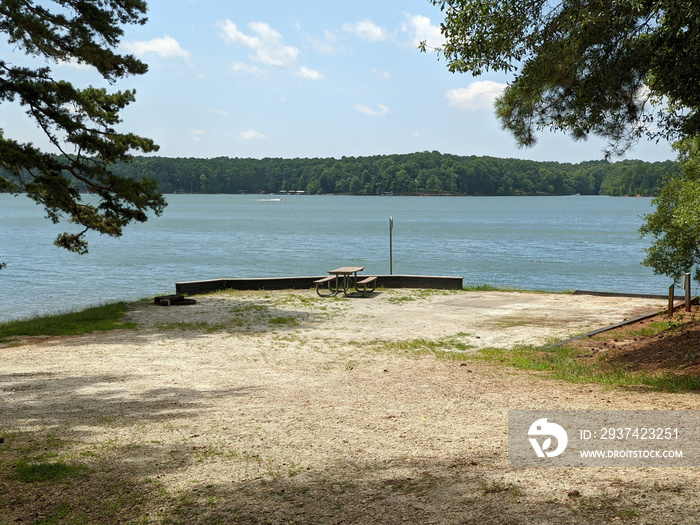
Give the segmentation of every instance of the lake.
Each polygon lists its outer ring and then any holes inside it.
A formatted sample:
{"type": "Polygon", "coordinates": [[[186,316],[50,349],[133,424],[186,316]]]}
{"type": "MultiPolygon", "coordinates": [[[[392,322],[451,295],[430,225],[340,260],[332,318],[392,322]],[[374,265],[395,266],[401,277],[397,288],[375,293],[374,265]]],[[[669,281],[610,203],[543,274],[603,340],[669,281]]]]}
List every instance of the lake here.
{"type": "Polygon", "coordinates": [[[55,247],[53,241],[58,233],[71,229],[71,225],[55,225],[45,219],[42,209],[26,198],[0,194],[0,260],[8,264],[0,273],[0,320],[26,317],[118,300],[130,300],[174,292],[174,282],[222,278],[324,275],[326,271],[339,266],[364,266],[368,274],[389,274],[389,217],[393,217],[393,274],[463,276],[465,285],[482,284],[552,291],[578,289],[632,293],[666,294],[672,280],[659,276],[640,264],[650,240],[638,237],[641,215],[652,212],[651,199],[590,196],[550,197],[400,197],[225,195],[168,195],[166,213],[145,223],[128,226],[122,238],[89,235],[89,254],[80,256],[55,247]]]}

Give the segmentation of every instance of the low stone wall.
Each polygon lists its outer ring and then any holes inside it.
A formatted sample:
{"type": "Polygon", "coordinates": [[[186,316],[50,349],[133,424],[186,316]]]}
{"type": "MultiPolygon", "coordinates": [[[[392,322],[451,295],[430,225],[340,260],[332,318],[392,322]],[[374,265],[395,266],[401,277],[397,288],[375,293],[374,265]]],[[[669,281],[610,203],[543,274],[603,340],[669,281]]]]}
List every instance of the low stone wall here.
{"type": "MultiPolygon", "coordinates": [[[[326,276],[305,276],[299,277],[249,278],[230,278],[183,282],[175,283],[177,294],[199,294],[229,289],[240,290],[265,290],[304,289],[315,288],[314,281],[326,276]]],[[[447,289],[458,290],[463,288],[463,277],[437,276],[393,275],[379,275],[377,281],[377,286],[387,288],[406,288],[447,289]]]]}

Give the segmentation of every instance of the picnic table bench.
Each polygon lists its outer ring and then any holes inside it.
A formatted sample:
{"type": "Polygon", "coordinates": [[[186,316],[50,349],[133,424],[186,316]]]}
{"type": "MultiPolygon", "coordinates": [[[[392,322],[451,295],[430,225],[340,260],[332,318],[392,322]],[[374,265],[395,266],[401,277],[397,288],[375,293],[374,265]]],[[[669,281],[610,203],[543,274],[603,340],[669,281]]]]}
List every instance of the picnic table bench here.
{"type": "Polygon", "coordinates": [[[355,289],[359,292],[364,296],[368,293],[374,292],[376,288],[377,276],[370,276],[356,282],[355,289]]]}
{"type": "Polygon", "coordinates": [[[338,286],[337,285],[337,276],[331,276],[333,275],[314,281],[316,288],[317,294],[320,296],[329,296],[336,295],[338,286]],[[329,293],[321,293],[321,286],[326,285],[329,293]],[[331,283],[333,283],[336,285],[334,288],[331,283]]]}
{"type": "Polygon", "coordinates": [[[377,276],[360,276],[362,279],[358,281],[358,272],[364,270],[364,267],[343,267],[329,271],[329,276],[314,281],[318,295],[324,297],[337,295],[342,290],[346,296],[356,293],[364,297],[368,293],[373,292],[376,288],[377,276]],[[355,292],[347,292],[351,287],[354,288],[355,292]]]}

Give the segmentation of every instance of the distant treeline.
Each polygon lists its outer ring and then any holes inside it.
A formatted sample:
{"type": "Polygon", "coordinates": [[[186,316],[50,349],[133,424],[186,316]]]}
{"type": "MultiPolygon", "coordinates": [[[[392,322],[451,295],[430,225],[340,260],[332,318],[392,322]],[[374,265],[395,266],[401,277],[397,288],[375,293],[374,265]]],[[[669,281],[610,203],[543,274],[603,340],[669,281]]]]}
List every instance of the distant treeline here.
{"type": "Polygon", "coordinates": [[[130,164],[114,167],[117,174],[133,177],[147,177],[156,179],[162,193],[278,193],[282,191],[301,191],[311,194],[337,194],[378,195],[390,193],[400,195],[433,194],[504,195],[567,195],[571,194],[594,195],[656,195],[664,177],[677,171],[677,163],[672,161],[651,163],[634,160],[616,162],[594,161],[576,164],[442,154],[438,152],[419,153],[361,157],[284,159],[280,158],[251,159],[222,157],[214,159],[138,157],[130,164]]]}
{"type": "Polygon", "coordinates": [[[361,157],[323,158],[269,158],[259,159],[222,157],[209,159],[149,157],[136,157],[131,164],[115,165],[115,174],[137,178],[147,177],[157,180],[159,189],[163,193],[279,193],[283,191],[296,191],[310,194],[399,195],[433,194],[474,195],[609,195],[613,196],[636,195],[652,196],[658,192],[665,177],[678,171],[677,162],[671,161],[650,163],[636,160],[627,160],[616,162],[592,161],[575,164],[444,154],[431,152],[361,157]]]}

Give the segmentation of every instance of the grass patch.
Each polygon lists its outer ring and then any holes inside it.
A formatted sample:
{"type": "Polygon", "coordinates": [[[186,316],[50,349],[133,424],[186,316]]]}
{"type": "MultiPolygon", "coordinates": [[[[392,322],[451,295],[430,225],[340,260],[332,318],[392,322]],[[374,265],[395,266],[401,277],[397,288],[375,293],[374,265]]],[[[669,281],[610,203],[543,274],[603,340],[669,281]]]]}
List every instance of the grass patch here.
{"type": "MultiPolygon", "coordinates": [[[[438,295],[450,295],[456,292],[453,290],[429,289],[411,289],[400,292],[387,298],[388,302],[397,304],[415,301],[438,295]]],[[[388,290],[381,288],[376,290],[379,292],[385,292],[388,290]]]]}
{"type": "Polygon", "coordinates": [[[614,521],[629,522],[636,521],[641,512],[636,508],[638,504],[633,502],[630,504],[624,502],[619,499],[602,493],[600,496],[577,498],[574,504],[569,506],[573,513],[589,519],[591,522],[614,521]]]}
{"type": "Polygon", "coordinates": [[[471,285],[464,286],[463,290],[467,291],[478,292],[509,292],[522,291],[511,287],[500,287],[487,284],[479,284],[481,285],[473,284],[469,284],[471,285]]]}
{"type": "Polygon", "coordinates": [[[270,308],[267,304],[253,303],[238,303],[233,306],[229,308],[229,312],[238,315],[266,315],[270,308]]]}
{"type": "Polygon", "coordinates": [[[88,308],[81,311],[57,314],[33,319],[11,321],[0,323],[0,343],[11,337],[26,336],[49,336],[78,335],[98,331],[106,331],[118,329],[134,329],[137,323],[125,322],[123,318],[127,310],[127,304],[122,302],[88,308]]]}
{"type": "Polygon", "coordinates": [[[68,477],[75,477],[85,474],[88,470],[86,466],[78,464],[68,464],[61,462],[47,462],[31,463],[25,460],[21,460],[18,464],[16,469],[17,473],[17,479],[25,483],[44,482],[52,482],[59,481],[68,477]]]}
{"type": "Polygon", "coordinates": [[[497,286],[486,284],[471,284],[463,287],[463,291],[480,292],[516,292],[525,293],[546,294],[550,293],[573,294],[575,290],[563,290],[559,292],[555,292],[543,290],[531,290],[523,289],[507,286],[497,286]]]}
{"type": "Polygon", "coordinates": [[[492,481],[490,482],[483,482],[481,488],[484,494],[492,494],[507,493],[514,497],[521,497],[524,493],[519,487],[512,483],[506,483],[499,481],[492,481]]]}
{"type": "MultiPolygon", "coordinates": [[[[69,514],[71,509],[69,505],[64,501],[60,502],[56,511],[51,513],[47,516],[38,520],[32,525],[57,525],[65,522],[63,521],[69,514]]],[[[80,523],[76,521],[75,523],[80,523]]],[[[84,521],[81,523],[85,523],[84,521]]]]}
{"type": "Polygon", "coordinates": [[[211,333],[224,330],[230,327],[230,324],[226,323],[210,323],[206,321],[199,321],[195,322],[177,322],[163,323],[156,325],[159,331],[179,330],[182,331],[201,331],[207,333],[211,333]]]}
{"type": "Polygon", "coordinates": [[[273,305],[280,307],[304,307],[310,309],[319,309],[323,304],[318,301],[318,296],[314,295],[307,295],[296,293],[289,293],[283,294],[281,293],[277,295],[269,297],[273,305]]]}
{"type": "Polygon", "coordinates": [[[32,431],[20,432],[0,427],[0,435],[5,439],[0,448],[0,524],[23,523],[34,525],[76,525],[126,523],[151,523],[144,514],[147,505],[157,508],[172,509],[169,499],[161,496],[159,490],[162,484],[152,480],[142,480],[123,464],[124,458],[98,445],[94,450],[83,450],[84,445],[65,436],[32,431]],[[72,459],[79,455],[82,459],[72,459]]]}
{"type": "Polygon", "coordinates": [[[227,311],[232,315],[229,319],[217,322],[201,321],[185,321],[157,324],[159,330],[197,331],[207,333],[211,333],[223,331],[234,332],[249,332],[273,330],[279,328],[290,328],[299,326],[303,318],[299,315],[277,315],[285,312],[280,309],[274,309],[270,305],[262,303],[244,302],[231,306],[227,311]]]}
{"type": "Polygon", "coordinates": [[[677,326],[674,322],[668,321],[653,321],[649,325],[639,328],[626,330],[621,334],[625,336],[640,337],[645,337],[654,336],[666,331],[674,328],[677,326]]]}
{"type": "Polygon", "coordinates": [[[298,320],[294,317],[290,316],[280,316],[274,317],[269,319],[269,323],[272,325],[298,326],[300,324],[298,320]]]}
{"type": "Polygon", "coordinates": [[[542,371],[554,378],[574,383],[595,383],[610,387],[643,387],[653,390],[671,392],[675,392],[700,389],[700,377],[669,372],[653,373],[642,370],[630,370],[612,366],[599,359],[581,359],[581,349],[566,347],[548,347],[542,348],[526,346],[509,349],[500,349],[494,348],[482,349],[476,352],[477,358],[514,367],[523,370],[542,371]]]}
{"type": "Polygon", "coordinates": [[[433,355],[436,357],[449,360],[463,360],[472,354],[470,350],[475,347],[465,342],[464,338],[469,337],[469,334],[463,333],[459,333],[452,336],[433,340],[425,339],[416,339],[400,341],[383,341],[379,340],[368,343],[354,343],[366,348],[371,348],[381,351],[387,351],[399,353],[407,353],[417,355],[433,355]]]}

